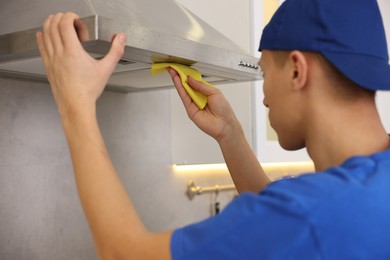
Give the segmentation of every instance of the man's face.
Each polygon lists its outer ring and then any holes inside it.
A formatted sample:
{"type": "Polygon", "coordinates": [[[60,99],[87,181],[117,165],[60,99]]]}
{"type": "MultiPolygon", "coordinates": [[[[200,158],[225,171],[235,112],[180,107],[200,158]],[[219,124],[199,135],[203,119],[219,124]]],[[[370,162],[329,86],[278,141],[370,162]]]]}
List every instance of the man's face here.
{"type": "Polygon", "coordinates": [[[299,115],[297,115],[296,102],[291,86],[292,74],[293,72],[287,57],[285,62],[277,62],[277,57],[274,55],[279,55],[272,51],[263,50],[259,64],[264,74],[264,79],[263,88],[264,96],[263,105],[269,108],[269,119],[272,127],[277,133],[280,145],[287,150],[295,150],[304,147],[304,143],[301,141],[300,136],[299,115]]]}

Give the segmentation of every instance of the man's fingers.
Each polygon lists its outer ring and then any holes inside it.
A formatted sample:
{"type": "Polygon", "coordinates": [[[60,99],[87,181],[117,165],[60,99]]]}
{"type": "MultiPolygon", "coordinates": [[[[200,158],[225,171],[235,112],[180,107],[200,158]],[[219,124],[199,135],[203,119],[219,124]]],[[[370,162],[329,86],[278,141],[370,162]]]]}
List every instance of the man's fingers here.
{"type": "Polygon", "coordinates": [[[193,89],[205,95],[206,96],[210,96],[216,94],[220,90],[216,89],[218,88],[212,87],[196,80],[189,76],[187,82],[193,89]]]}
{"type": "Polygon", "coordinates": [[[192,102],[192,100],[186,91],[182,84],[179,74],[173,69],[171,68],[167,68],[168,71],[171,76],[178,93],[183,103],[186,108],[190,106],[192,102]]]}
{"type": "Polygon", "coordinates": [[[187,95],[187,94],[182,84],[179,74],[173,69],[169,67],[167,70],[168,70],[169,74],[170,74],[176,88],[179,93],[180,96],[184,95],[183,94],[187,95]]]}
{"type": "Polygon", "coordinates": [[[44,23],[43,37],[43,41],[46,53],[48,57],[51,57],[55,51],[60,52],[65,48],[69,50],[74,50],[78,48],[82,47],[78,39],[77,33],[75,27],[75,20],[79,18],[76,14],[72,13],[65,13],[67,14],[60,13],[56,13],[58,14],[48,16],[44,23]]]}
{"type": "Polygon", "coordinates": [[[116,35],[116,36],[112,42],[110,50],[106,56],[101,60],[102,63],[108,71],[112,72],[115,68],[119,61],[123,55],[126,42],[126,35],[123,33],[121,33],[116,35]]]}
{"type": "Polygon", "coordinates": [[[79,40],[76,30],[75,25],[75,21],[80,18],[79,17],[79,16],[73,13],[68,12],[64,14],[58,24],[58,30],[61,36],[64,47],[68,50],[76,50],[82,48],[83,48],[79,40]]]}
{"type": "Polygon", "coordinates": [[[44,21],[43,32],[43,41],[47,55],[52,55],[54,51],[53,44],[51,40],[50,32],[50,28],[52,20],[54,16],[52,15],[51,15],[47,17],[48,18],[44,21]]]}
{"type": "Polygon", "coordinates": [[[181,80],[179,74],[173,69],[169,67],[167,70],[171,77],[176,88],[178,92],[180,97],[188,95],[185,90],[181,82],[181,80]]]}
{"type": "Polygon", "coordinates": [[[53,48],[54,51],[57,52],[61,52],[63,49],[63,43],[59,32],[58,31],[58,25],[64,15],[63,13],[58,13],[54,15],[51,20],[47,31],[44,32],[50,34],[50,38],[53,48]]]}
{"type": "Polygon", "coordinates": [[[90,40],[90,38],[88,28],[86,24],[80,19],[76,19],[74,23],[78,37],[81,42],[85,42],[90,40]]]}
{"type": "Polygon", "coordinates": [[[43,36],[42,32],[38,32],[36,35],[38,48],[39,48],[40,54],[44,62],[45,65],[45,67],[48,62],[48,58],[45,47],[44,43],[43,36]]]}

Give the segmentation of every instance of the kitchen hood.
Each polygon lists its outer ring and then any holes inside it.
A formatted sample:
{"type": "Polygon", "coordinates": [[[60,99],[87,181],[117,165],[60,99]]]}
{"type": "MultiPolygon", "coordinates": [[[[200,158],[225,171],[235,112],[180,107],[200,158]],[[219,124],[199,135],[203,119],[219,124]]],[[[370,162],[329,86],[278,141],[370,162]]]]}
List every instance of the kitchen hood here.
{"type": "Polygon", "coordinates": [[[260,80],[261,76],[257,64],[258,60],[248,54],[226,37],[214,29],[177,2],[172,0],[57,0],[16,0],[12,1],[1,1],[0,6],[0,77],[13,77],[31,80],[46,80],[45,70],[40,58],[35,36],[36,31],[42,30],[43,22],[49,14],[60,12],[74,12],[80,16],[88,32],[82,39],[84,48],[96,59],[100,59],[108,52],[113,35],[119,32],[126,32],[127,40],[124,56],[117,66],[108,84],[111,88],[124,91],[166,87],[172,86],[172,81],[167,73],[152,77],[150,72],[151,64],[162,62],[173,62],[189,65],[199,70],[207,81],[214,84],[260,80]]]}

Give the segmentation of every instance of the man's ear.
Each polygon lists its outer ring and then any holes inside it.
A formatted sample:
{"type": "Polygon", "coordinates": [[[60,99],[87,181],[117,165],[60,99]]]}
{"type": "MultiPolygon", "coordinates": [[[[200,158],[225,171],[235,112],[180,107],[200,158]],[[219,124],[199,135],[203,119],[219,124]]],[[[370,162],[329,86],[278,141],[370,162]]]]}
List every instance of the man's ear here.
{"type": "Polygon", "coordinates": [[[294,90],[298,90],[303,88],[306,86],[308,79],[308,61],[306,56],[300,51],[295,50],[290,53],[289,57],[289,61],[291,70],[291,76],[292,86],[294,90]]]}

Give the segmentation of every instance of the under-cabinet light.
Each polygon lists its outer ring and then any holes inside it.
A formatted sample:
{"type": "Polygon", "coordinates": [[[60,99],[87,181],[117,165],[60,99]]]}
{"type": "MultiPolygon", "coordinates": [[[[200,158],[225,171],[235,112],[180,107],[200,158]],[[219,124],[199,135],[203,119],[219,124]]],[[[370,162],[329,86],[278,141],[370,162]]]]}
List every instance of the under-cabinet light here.
{"type": "MultiPolygon", "coordinates": [[[[223,163],[219,163],[221,164],[202,164],[184,165],[180,165],[174,164],[172,169],[176,172],[197,171],[204,171],[223,170],[227,170],[227,165],[223,163]]],[[[262,163],[262,167],[266,170],[267,169],[288,168],[309,168],[313,167],[313,163],[310,161],[300,161],[296,162],[280,162],[266,163],[262,163]]]]}
{"type": "Polygon", "coordinates": [[[227,170],[227,168],[226,164],[222,163],[220,164],[203,164],[185,165],[173,165],[173,168],[175,172],[198,171],[204,171],[223,170],[227,170]]]}

